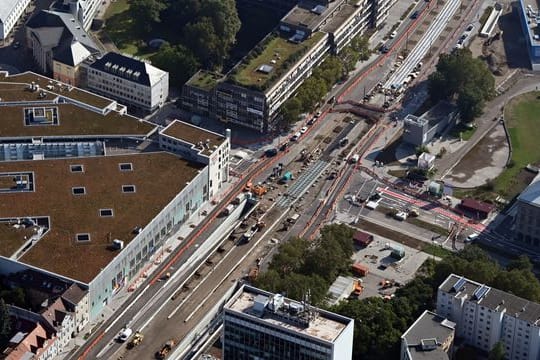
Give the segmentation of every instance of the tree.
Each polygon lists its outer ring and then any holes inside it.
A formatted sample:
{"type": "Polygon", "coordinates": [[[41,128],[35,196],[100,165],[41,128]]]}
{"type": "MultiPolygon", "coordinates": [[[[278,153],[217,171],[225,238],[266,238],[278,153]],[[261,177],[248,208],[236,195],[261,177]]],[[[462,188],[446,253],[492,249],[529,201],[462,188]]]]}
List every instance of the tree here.
{"type": "Polygon", "coordinates": [[[137,23],[139,29],[144,32],[152,32],[154,23],[159,23],[161,20],[160,15],[161,11],[165,9],[166,5],[160,0],[130,0],[129,12],[137,23]]]}
{"type": "Polygon", "coordinates": [[[505,351],[503,343],[499,341],[496,344],[490,351],[488,355],[488,360],[504,360],[505,358],[505,351]]]}
{"type": "Polygon", "coordinates": [[[459,49],[450,54],[442,54],[437,64],[437,71],[430,75],[429,80],[429,91],[431,100],[434,104],[441,100],[456,101],[461,117],[468,122],[481,114],[485,102],[494,96],[494,79],[486,65],[482,60],[472,57],[472,53],[467,49],[459,49]]]}
{"type": "Polygon", "coordinates": [[[284,118],[287,123],[291,124],[297,121],[302,111],[302,104],[299,99],[295,97],[290,97],[281,108],[281,112],[284,118]]]}
{"type": "Polygon", "coordinates": [[[5,302],[3,298],[0,298],[0,342],[2,342],[6,341],[11,334],[11,318],[9,312],[9,308],[7,304],[5,302]]]}
{"type": "Polygon", "coordinates": [[[199,64],[194,56],[189,49],[182,45],[175,45],[173,46],[162,46],[157,54],[153,55],[151,59],[153,64],[169,72],[171,82],[179,86],[183,84],[197,71],[199,64]]]}
{"type": "Polygon", "coordinates": [[[524,270],[531,271],[533,270],[533,266],[528,256],[524,255],[520,255],[517,259],[512,260],[506,267],[507,271],[516,270],[524,270]]]}
{"type": "Polygon", "coordinates": [[[350,46],[351,49],[355,51],[358,55],[359,56],[359,60],[362,61],[368,60],[371,54],[371,50],[369,47],[369,39],[367,36],[359,35],[352,39],[350,46]]]}

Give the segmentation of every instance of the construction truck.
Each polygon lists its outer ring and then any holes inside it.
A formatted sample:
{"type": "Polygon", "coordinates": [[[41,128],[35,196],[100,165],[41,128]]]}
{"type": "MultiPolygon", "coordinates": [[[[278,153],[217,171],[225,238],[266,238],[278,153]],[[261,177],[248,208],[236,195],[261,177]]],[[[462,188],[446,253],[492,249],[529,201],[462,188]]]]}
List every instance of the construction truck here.
{"type": "Polygon", "coordinates": [[[360,279],[356,279],[358,280],[355,280],[354,285],[353,292],[356,297],[359,297],[363,291],[362,281],[360,279]]]}
{"type": "Polygon", "coordinates": [[[262,196],[267,193],[268,189],[265,186],[261,185],[253,185],[251,189],[252,193],[259,197],[262,196]]]}
{"type": "Polygon", "coordinates": [[[176,344],[174,340],[170,339],[172,340],[167,341],[159,351],[155,354],[157,359],[165,359],[172,349],[176,344]]]}
{"type": "Polygon", "coordinates": [[[127,346],[129,350],[130,349],[133,348],[140,344],[144,338],[144,335],[138,331],[134,334],[134,336],[128,344],[127,346]]]}

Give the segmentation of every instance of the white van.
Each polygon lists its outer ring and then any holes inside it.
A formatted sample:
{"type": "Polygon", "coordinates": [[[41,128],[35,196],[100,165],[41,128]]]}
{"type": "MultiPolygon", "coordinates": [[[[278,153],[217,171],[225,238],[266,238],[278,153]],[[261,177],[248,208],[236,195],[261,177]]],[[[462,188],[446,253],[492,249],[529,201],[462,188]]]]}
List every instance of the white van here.
{"type": "Polygon", "coordinates": [[[298,132],[296,133],[295,133],[291,139],[291,141],[298,141],[298,140],[302,134],[300,133],[302,132],[298,132]]]}
{"type": "Polygon", "coordinates": [[[350,158],[349,162],[350,160],[350,163],[354,163],[358,162],[359,158],[359,154],[355,154],[350,158]]]}

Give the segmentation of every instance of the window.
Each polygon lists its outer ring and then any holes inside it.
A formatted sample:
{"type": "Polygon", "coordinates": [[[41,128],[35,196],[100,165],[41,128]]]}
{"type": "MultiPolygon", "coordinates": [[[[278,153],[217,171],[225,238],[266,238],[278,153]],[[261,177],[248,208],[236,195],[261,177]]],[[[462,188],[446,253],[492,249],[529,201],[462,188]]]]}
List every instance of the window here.
{"type": "Polygon", "coordinates": [[[80,234],[76,234],[76,240],[79,242],[86,242],[90,241],[90,234],[88,233],[78,233],[80,234]]]}
{"type": "Polygon", "coordinates": [[[132,163],[120,163],[119,165],[120,171],[132,171],[133,169],[132,163]]]}
{"type": "Polygon", "coordinates": [[[134,185],[122,185],[122,192],[125,193],[134,193],[136,190],[134,185]]]}
{"type": "Polygon", "coordinates": [[[73,187],[72,190],[73,195],[83,195],[87,192],[85,192],[85,187],[73,187]]]}
{"type": "Polygon", "coordinates": [[[100,209],[99,212],[101,217],[112,217],[113,215],[113,210],[111,209],[100,209]]]}
{"type": "Polygon", "coordinates": [[[84,166],[82,165],[70,165],[70,171],[74,173],[77,173],[84,172],[84,166]]]}

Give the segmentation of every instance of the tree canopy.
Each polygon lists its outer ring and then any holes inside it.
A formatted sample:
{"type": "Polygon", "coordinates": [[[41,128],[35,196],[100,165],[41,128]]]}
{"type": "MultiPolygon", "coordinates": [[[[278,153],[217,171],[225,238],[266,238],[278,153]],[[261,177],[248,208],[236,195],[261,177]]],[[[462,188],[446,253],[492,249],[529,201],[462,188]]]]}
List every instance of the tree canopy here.
{"type": "Polygon", "coordinates": [[[441,54],[435,72],[430,75],[429,80],[429,91],[432,102],[435,103],[441,100],[445,100],[456,101],[462,120],[469,121],[482,114],[485,101],[490,100],[494,95],[494,78],[485,63],[480,59],[472,57],[472,53],[467,49],[459,49],[449,54],[441,54]]]}
{"type": "Polygon", "coordinates": [[[352,263],[351,258],[353,251],[352,235],[353,231],[350,227],[343,225],[332,225],[324,227],[321,231],[321,237],[317,242],[313,243],[301,238],[294,238],[280,245],[279,250],[270,263],[268,271],[260,275],[255,285],[273,292],[284,293],[289,297],[298,300],[302,300],[304,295],[309,291],[311,295],[311,302],[316,305],[323,305],[329,287],[338,275],[349,270],[352,263]]]}
{"type": "Polygon", "coordinates": [[[212,70],[219,68],[227,57],[231,46],[235,43],[237,34],[241,25],[236,8],[235,0],[130,0],[129,12],[137,26],[145,34],[161,34],[173,46],[169,47],[162,47],[152,60],[171,73],[171,79],[175,82],[185,82],[196,70],[197,66],[201,65],[212,70]]]}

